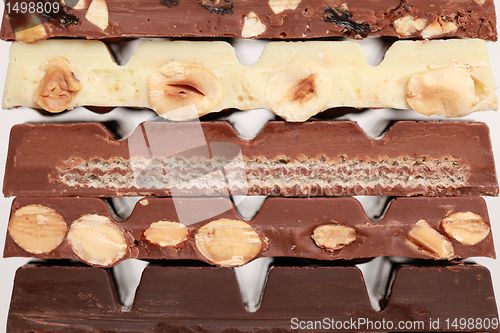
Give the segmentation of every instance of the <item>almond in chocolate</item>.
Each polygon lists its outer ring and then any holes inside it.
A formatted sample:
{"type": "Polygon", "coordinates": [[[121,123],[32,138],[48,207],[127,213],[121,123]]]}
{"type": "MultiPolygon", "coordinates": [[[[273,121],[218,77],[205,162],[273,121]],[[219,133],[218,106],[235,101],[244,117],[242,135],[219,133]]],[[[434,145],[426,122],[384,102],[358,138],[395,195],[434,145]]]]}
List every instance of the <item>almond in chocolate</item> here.
{"type": "Polygon", "coordinates": [[[137,203],[131,216],[123,222],[118,222],[103,200],[95,198],[53,198],[19,197],[14,200],[4,254],[7,257],[65,258],[79,260],[98,266],[113,266],[122,260],[132,257],[144,259],[183,259],[200,260],[216,266],[241,266],[256,258],[271,257],[285,257],[327,260],[344,260],[374,258],[381,256],[400,256],[425,259],[455,259],[481,256],[496,257],[491,232],[484,233],[482,240],[474,244],[465,243],[449,232],[450,228],[441,229],[441,225],[458,220],[457,216],[474,214],[485,226],[490,227],[485,201],[480,197],[446,198],[399,198],[392,201],[380,222],[374,222],[368,218],[359,202],[352,198],[270,198],[266,200],[258,214],[250,221],[245,221],[240,217],[230,200],[226,198],[144,198],[137,203]],[[34,225],[24,233],[18,230],[19,218],[27,210],[42,221],[53,217],[52,211],[57,211],[65,222],[62,231],[56,232],[51,224],[34,225]],[[27,244],[33,237],[33,229],[38,234],[46,235],[46,241],[62,234],[59,243],[42,252],[33,252],[27,244]]]}

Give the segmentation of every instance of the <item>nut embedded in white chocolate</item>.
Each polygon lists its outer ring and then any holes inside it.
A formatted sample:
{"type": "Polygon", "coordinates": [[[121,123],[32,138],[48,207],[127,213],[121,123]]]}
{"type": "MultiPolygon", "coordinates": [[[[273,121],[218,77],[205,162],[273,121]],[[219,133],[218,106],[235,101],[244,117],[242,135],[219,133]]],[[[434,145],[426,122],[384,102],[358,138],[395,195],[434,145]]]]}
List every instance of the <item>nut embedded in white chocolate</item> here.
{"type": "Polygon", "coordinates": [[[468,115],[476,100],[475,89],[475,83],[467,69],[461,68],[454,66],[431,70],[424,73],[413,75],[408,82],[407,87],[407,101],[411,108],[424,115],[438,115],[448,117],[459,117],[468,115]]]}
{"type": "Polygon", "coordinates": [[[320,65],[311,61],[294,61],[282,72],[277,73],[270,78],[266,87],[266,96],[273,112],[278,115],[289,121],[296,122],[305,121],[322,110],[331,97],[333,90],[333,85],[331,80],[327,77],[325,69],[320,65]]]}
{"type": "Polygon", "coordinates": [[[71,109],[71,103],[73,98],[81,89],[81,85],[79,81],[75,76],[69,65],[68,61],[61,57],[54,57],[49,60],[45,67],[45,72],[43,77],[38,84],[35,94],[33,98],[36,103],[45,110],[54,113],[62,112],[67,109],[71,109]]]}
{"type": "Polygon", "coordinates": [[[179,118],[177,111],[194,105],[196,112],[195,116],[200,116],[206,114],[222,100],[223,94],[222,86],[217,78],[209,71],[199,64],[179,61],[173,61],[159,67],[149,80],[148,90],[149,94],[149,100],[154,110],[160,115],[171,120],[187,120],[179,118]]]}

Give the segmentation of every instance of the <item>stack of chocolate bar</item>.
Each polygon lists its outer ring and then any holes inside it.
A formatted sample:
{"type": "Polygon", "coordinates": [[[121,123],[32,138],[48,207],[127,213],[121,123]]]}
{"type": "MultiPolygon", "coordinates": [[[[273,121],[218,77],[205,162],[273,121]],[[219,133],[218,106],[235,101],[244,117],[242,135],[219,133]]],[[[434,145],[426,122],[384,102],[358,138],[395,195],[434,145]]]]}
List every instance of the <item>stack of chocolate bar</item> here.
{"type": "Polygon", "coordinates": [[[139,124],[127,138],[120,139],[103,123],[33,123],[16,125],[11,129],[3,192],[13,198],[3,256],[41,259],[17,269],[6,332],[319,332],[323,331],[382,332],[499,332],[499,318],[489,270],[466,260],[471,257],[496,257],[485,196],[497,196],[499,189],[488,127],[485,123],[458,121],[394,121],[376,138],[370,137],[355,121],[318,119],[337,108],[411,109],[423,115],[453,118],[497,108],[497,98],[486,43],[497,39],[493,0],[435,1],[305,0],[146,0],[141,2],[108,0],[6,1],[1,37],[12,43],[3,99],[3,108],[31,107],[45,114],[65,112],[80,106],[95,109],[124,107],[152,109],[158,117],[139,124]],[[233,269],[267,257],[273,259],[256,312],[245,307],[233,269]],[[121,303],[114,267],[134,258],[148,261],[130,308],[121,303]],[[276,114],[253,138],[243,138],[230,123],[207,114],[224,115],[230,109],[239,114],[265,108],[276,114]],[[253,66],[242,66],[233,47],[220,37],[272,39],[253,66]],[[382,257],[389,271],[376,277],[382,285],[378,310],[373,309],[359,264],[382,257]],[[371,36],[391,37],[393,42],[380,65],[372,67],[358,42],[334,40],[329,37],[365,38],[371,36]],[[142,42],[127,62],[117,65],[108,43],[136,37],[174,37],[188,40],[142,42]],[[235,196],[269,196],[252,219],[242,219],[235,205],[235,196]],[[377,219],[366,213],[359,199],[351,196],[387,196],[384,209],[377,219]],[[140,197],[128,218],[119,218],[109,203],[120,197],[140,197]]]}

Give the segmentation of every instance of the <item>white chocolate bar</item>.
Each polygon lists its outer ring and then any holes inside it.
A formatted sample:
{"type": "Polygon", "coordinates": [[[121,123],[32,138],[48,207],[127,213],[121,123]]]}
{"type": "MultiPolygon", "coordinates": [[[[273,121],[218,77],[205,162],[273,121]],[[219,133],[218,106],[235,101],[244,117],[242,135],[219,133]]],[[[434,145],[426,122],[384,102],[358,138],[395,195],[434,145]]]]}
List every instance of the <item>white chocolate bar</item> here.
{"type": "Polygon", "coordinates": [[[224,42],[142,42],[127,64],[122,66],[116,64],[104,43],[98,41],[78,40],[49,40],[31,44],[13,43],[10,52],[10,59],[3,100],[4,109],[24,106],[58,112],[78,106],[127,107],[150,108],[169,120],[189,120],[205,114],[231,108],[243,110],[266,108],[289,121],[303,121],[326,109],[337,107],[414,109],[423,114],[456,117],[482,110],[497,109],[497,97],[486,45],[482,40],[398,41],[391,46],[380,65],[372,66],[368,64],[364,50],[355,42],[343,41],[273,42],[267,44],[258,62],[250,67],[240,64],[231,45],[224,42]]]}

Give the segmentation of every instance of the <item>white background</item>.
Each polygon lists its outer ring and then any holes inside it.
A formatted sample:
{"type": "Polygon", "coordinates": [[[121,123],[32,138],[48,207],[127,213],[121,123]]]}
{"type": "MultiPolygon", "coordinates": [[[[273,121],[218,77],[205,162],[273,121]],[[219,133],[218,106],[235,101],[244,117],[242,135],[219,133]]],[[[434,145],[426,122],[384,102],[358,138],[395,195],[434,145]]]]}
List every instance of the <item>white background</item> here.
{"type": "MultiPolygon", "coordinates": [[[[106,114],[97,114],[81,108],[52,117],[44,117],[34,110],[23,108],[12,110],[2,110],[0,117],[0,176],[3,180],[5,160],[7,153],[9,132],[11,127],[16,124],[30,122],[104,121],[118,119],[128,119],[119,122],[123,130],[120,134],[126,136],[140,121],[144,121],[154,117],[154,113],[147,111],[135,111],[124,109],[118,109],[106,114]]],[[[5,331],[7,317],[15,271],[21,265],[28,261],[27,259],[9,258],[0,260],[0,333],[5,331]]],[[[493,147],[497,162],[497,174],[500,174],[499,166],[500,154],[500,113],[492,111],[475,113],[467,119],[486,122],[490,127],[493,147]]],[[[252,41],[238,41],[236,44],[238,55],[243,64],[250,64],[256,61],[264,43],[252,41]]],[[[489,210],[491,223],[497,251],[500,251],[500,198],[486,198],[489,210]]],[[[3,244],[5,237],[12,198],[0,198],[0,251],[3,251],[3,244]]],[[[488,267],[491,272],[496,294],[500,296],[500,259],[476,258],[475,261],[488,267]]],[[[496,82],[500,82],[500,42],[496,43],[488,42],[489,51],[496,82]]],[[[0,41],[0,92],[3,92],[3,87],[7,70],[9,43],[0,41]]],[[[372,63],[380,60],[379,53],[374,41],[361,43],[367,51],[369,59],[373,58],[372,63]]],[[[262,112],[258,113],[248,113],[236,122],[245,123],[254,115],[258,116],[265,120],[267,115],[262,116],[262,112]]],[[[405,118],[422,118],[412,111],[403,111],[405,118]]],[[[392,111],[380,111],[380,115],[400,115],[392,111]]],[[[500,5],[500,0],[496,0],[497,12],[500,5]]],[[[375,115],[377,111],[371,111],[370,116],[375,115]]],[[[424,119],[433,120],[440,119],[432,117],[424,119]]],[[[4,2],[0,1],[2,11],[4,2]]],[[[496,304],[500,304],[499,299],[496,304]]]]}

